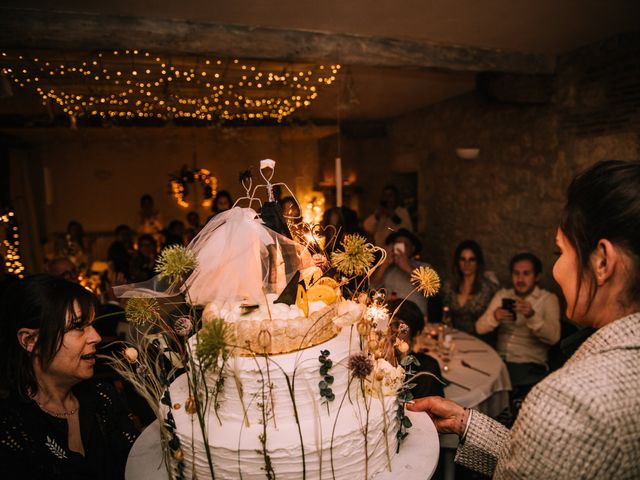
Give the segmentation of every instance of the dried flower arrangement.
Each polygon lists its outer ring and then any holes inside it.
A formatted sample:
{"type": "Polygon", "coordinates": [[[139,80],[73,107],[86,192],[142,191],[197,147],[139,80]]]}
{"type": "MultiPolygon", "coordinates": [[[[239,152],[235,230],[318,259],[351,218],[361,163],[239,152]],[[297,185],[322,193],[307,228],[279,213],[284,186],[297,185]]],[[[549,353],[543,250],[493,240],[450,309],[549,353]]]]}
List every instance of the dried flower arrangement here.
{"type": "MultiPolygon", "coordinates": [[[[161,426],[162,442],[168,471],[176,478],[185,478],[185,462],[194,452],[185,451],[177,434],[172,412],[183,408],[193,419],[204,442],[210,478],[216,477],[215,464],[208,440],[207,413],[214,412],[220,424],[221,394],[230,384],[237,393],[247,429],[256,407],[258,412],[260,454],[264,463],[262,470],[267,478],[275,478],[274,464],[268,447],[271,423],[276,426],[273,374],[277,373],[285,382],[297,427],[301,457],[301,478],[307,478],[304,436],[296,396],[298,389],[297,367],[289,372],[279,364],[278,355],[269,354],[278,320],[270,317],[263,320],[255,343],[239,341],[238,328],[219,316],[205,318],[200,308],[192,303],[186,279],[198,265],[196,256],[188,249],[175,246],[162,251],[157,266],[159,277],[182,289],[182,300],[140,296],[129,299],[126,306],[127,319],[133,324],[144,327],[142,335],[118,357],[113,360],[116,370],[135,387],[153,408],[161,426]],[[229,362],[238,356],[252,359],[260,377],[258,389],[249,389],[229,362]],[[169,386],[182,372],[186,373],[189,394],[183,405],[171,398],[169,386]]],[[[365,463],[364,470],[367,479],[370,418],[373,402],[380,402],[383,408],[387,398],[397,398],[397,452],[412,423],[404,414],[404,405],[411,400],[412,365],[417,365],[417,360],[409,354],[409,346],[389,327],[397,309],[390,313],[386,306],[384,292],[370,291],[370,276],[385,259],[385,251],[368,243],[365,238],[357,235],[345,235],[340,247],[330,255],[314,241],[313,252],[318,267],[297,284],[296,303],[307,315],[309,301],[322,301],[333,306],[331,327],[337,333],[346,329],[359,348],[351,352],[346,362],[334,363],[326,347],[319,350],[317,403],[326,405],[326,415],[333,418],[329,452],[334,479],[334,440],[342,409],[349,402],[359,411],[360,430],[363,437],[365,463]],[[339,397],[332,390],[335,369],[346,369],[348,376],[347,387],[339,397]],[[335,271],[333,278],[326,274],[335,271]]],[[[440,283],[437,273],[428,267],[420,267],[410,276],[417,290],[430,297],[438,291],[440,283]]],[[[301,352],[320,328],[327,328],[324,316],[314,319],[309,315],[311,328],[298,334],[299,346],[295,351],[301,352]]],[[[388,442],[389,419],[383,414],[386,466],[391,467],[392,449],[388,442]]],[[[300,226],[300,231],[318,231],[313,226],[300,226]]],[[[238,457],[238,477],[242,477],[242,461],[238,457]]],[[[241,306],[250,313],[252,305],[241,306]]]]}

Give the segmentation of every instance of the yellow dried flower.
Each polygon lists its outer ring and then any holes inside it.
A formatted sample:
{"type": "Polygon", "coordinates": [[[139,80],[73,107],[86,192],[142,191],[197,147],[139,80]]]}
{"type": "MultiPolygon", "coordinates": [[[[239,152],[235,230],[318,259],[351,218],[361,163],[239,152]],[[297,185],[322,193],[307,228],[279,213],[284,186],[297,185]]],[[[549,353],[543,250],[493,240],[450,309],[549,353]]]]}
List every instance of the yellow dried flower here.
{"type": "Polygon", "coordinates": [[[374,252],[375,248],[372,244],[367,242],[366,238],[357,234],[350,234],[345,236],[341,243],[343,251],[333,252],[331,258],[333,264],[339,273],[349,276],[365,274],[375,260],[374,252]]]}
{"type": "Polygon", "coordinates": [[[155,271],[160,274],[160,278],[168,277],[171,282],[176,282],[181,280],[190,273],[197,267],[197,260],[195,254],[181,245],[172,245],[162,250],[156,264],[155,271]]]}
{"type": "Polygon", "coordinates": [[[429,267],[421,266],[412,271],[411,277],[411,281],[427,298],[434,295],[440,290],[440,279],[437,273],[429,267]]]}

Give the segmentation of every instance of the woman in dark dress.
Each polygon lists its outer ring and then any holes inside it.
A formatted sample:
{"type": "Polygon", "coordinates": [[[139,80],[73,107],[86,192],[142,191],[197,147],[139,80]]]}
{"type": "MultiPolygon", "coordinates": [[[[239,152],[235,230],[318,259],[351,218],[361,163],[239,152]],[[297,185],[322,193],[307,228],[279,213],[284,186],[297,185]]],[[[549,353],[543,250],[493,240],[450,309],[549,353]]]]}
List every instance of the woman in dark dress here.
{"type": "MultiPolygon", "coordinates": [[[[483,252],[478,243],[472,240],[465,240],[456,247],[453,260],[453,274],[451,280],[445,283],[443,287],[443,305],[449,308],[453,327],[476,336],[475,327],[475,322],[486,310],[495,293],[499,288],[499,284],[485,275],[485,268],[483,252]]],[[[490,336],[486,335],[480,338],[493,344],[495,340],[490,336]]]]}
{"type": "Polygon", "coordinates": [[[388,302],[388,308],[391,313],[397,310],[392,320],[391,328],[398,329],[398,337],[409,345],[409,350],[406,355],[411,354],[418,361],[419,365],[411,364],[411,370],[416,376],[412,378],[408,376],[408,380],[416,385],[410,390],[415,398],[430,396],[444,396],[443,384],[431,375],[420,375],[420,373],[429,373],[441,378],[441,372],[437,360],[430,356],[418,351],[416,339],[425,327],[424,317],[418,306],[414,302],[398,299],[388,302]]]}
{"type": "Polygon", "coordinates": [[[101,339],[92,324],[96,305],[96,298],[80,285],[47,275],[40,275],[13,282],[6,287],[0,299],[0,384],[3,390],[0,402],[0,463],[4,478],[53,479],[123,479],[128,452],[138,435],[112,385],[92,380],[94,371],[96,348],[101,339]]]}

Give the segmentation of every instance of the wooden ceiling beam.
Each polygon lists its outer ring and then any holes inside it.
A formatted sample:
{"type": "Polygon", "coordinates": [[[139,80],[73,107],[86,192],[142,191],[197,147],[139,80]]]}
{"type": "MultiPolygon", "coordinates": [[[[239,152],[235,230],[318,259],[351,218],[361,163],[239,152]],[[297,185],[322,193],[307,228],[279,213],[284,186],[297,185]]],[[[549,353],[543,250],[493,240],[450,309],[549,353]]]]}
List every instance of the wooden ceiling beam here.
{"type": "Polygon", "coordinates": [[[530,74],[549,74],[555,70],[555,58],[548,55],[390,38],[276,28],[161,19],[141,17],[107,16],[83,13],[11,9],[0,9],[0,48],[64,49],[77,50],[139,49],[157,53],[200,55],[295,62],[333,63],[355,66],[437,69],[455,71],[489,71],[530,74]]]}

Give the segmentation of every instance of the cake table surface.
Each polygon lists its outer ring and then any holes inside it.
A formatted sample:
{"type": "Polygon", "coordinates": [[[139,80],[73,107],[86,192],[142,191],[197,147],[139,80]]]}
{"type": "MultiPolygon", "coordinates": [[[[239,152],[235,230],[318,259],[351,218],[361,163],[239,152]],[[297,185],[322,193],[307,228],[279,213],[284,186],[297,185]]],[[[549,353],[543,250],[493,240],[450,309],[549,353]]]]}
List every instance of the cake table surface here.
{"type": "MultiPolygon", "coordinates": [[[[431,478],[437,466],[439,453],[439,441],[437,432],[433,423],[427,414],[406,411],[407,416],[411,419],[413,426],[409,430],[409,435],[403,442],[399,454],[392,456],[392,472],[384,471],[375,476],[373,480],[393,480],[399,478],[406,480],[425,480],[431,478]]],[[[126,480],[170,480],[163,461],[160,443],[160,434],[158,422],[156,420],[144,430],[131,449],[126,467],[125,476],[126,480]]]]}

